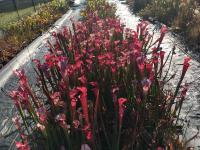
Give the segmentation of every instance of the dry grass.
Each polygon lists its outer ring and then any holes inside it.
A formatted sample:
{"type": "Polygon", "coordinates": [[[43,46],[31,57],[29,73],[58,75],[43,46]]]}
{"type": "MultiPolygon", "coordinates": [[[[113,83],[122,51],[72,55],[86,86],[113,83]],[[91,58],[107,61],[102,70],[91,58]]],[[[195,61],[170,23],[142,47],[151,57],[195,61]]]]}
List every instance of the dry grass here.
{"type": "Polygon", "coordinates": [[[147,18],[151,17],[167,25],[172,27],[172,29],[176,32],[181,33],[186,37],[185,39],[189,45],[190,45],[195,49],[199,49],[200,41],[199,43],[200,37],[200,20],[199,5],[197,1],[198,0],[149,0],[152,2],[151,3],[143,5],[141,9],[140,1],[138,0],[130,0],[135,3],[134,7],[141,10],[137,13],[145,19],[149,19],[147,18]]]}

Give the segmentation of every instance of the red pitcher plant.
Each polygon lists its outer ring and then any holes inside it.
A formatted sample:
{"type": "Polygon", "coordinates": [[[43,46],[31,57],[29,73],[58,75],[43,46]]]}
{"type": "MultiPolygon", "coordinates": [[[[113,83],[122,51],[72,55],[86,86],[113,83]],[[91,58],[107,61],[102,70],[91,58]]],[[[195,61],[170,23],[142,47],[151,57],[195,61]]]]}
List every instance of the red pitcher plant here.
{"type": "Polygon", "coordinates": [[[118,19],[109,17],[102,19],[94,14],[90,14],[90,19],[80,22],[72,23],[73,30],[65,27],[58,32],[54,32],[51,36],[55,39],[48,42],[49,51],[44,57],[43,61],[33,60],[35,64],[35,72],[37,75],[34,88],[30,85],[28,78],[23,70],[17,70],[16,74],[19,78],[19,88],[14,91],[10,92],[10,96],[13,100],[19,114],[13,119],[19,132],[20,142],[16,142],[16,145],[19,150],[40,149],[47,150],[79,150],[85,146],[92,150],[100,150],[159,149],[163,149],[177,141],[178,137],[176,125],[174,121],[178,119],[182,104],[185,94],[187,90],[187,86],[182,87],[182,82],[189,66],[189,58],[184,59],[182,75],[176,89],[170,88],[166,88],[166,83],[175,76],[169,76],[165,68],[169,58],[161,48],[163,39],[167,31],[166,27],[162,27],[160,36],[156,41],[152,42],[153,37],[148,31],[148,22],[142,22],[137,26],[137,31],[124,27],[118,19]],[[170,109],[175,106],[176,109],[170,109]]]}

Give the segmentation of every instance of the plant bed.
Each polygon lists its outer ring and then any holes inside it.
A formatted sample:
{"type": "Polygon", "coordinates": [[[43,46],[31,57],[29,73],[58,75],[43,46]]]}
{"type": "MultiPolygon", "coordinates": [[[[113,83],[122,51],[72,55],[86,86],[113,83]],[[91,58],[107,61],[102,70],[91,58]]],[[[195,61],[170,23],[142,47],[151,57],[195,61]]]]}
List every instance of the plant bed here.
{"type": "Polygon", "coordinates": [[[200,30],[199,23],[200,14],[199,7],[199,3],[195,0],[186,1],[174,0],[162,0],[158,1],[154,0],[148,0],[148,3],[147,3],[140,8],[140,1],[138,0],[129,0],[129,3],[131,6],[131,8],[135,7],[139,9],[137,13],[137,14],[145,19],[153,18],[153,20],[156,20],[161,22],[171,27],[173,31],[179,34],[185,38],[184,40],[188,45],[190,50],[191,50],[195,53],[199,53],[199,48],[200,42],[199,44],[200,35],[199,28],[200,30]],[[131,5],[134,1],[136,5],[134,6],[131,5]]]}
{"type": "Polygon", "coordinates": [[[116,10],[115,6],[108,3],[107,1],[103,0],[87,0],[87,5],[86,9],[82,11],[81,16],[82,14],[82,19],[85,20],[83,19],[88,19],[90,16],[89,15],[95,12],[95,14],[96,12],[98,16],[103,19],[103,18],[110,17],[115,17],[115,14],[116,10]]]}
{"type": "Polygon", "coordinates": [[[144,22],[139,24],[136,31],[126,28],[114,17],[106,17],[102,20],[98,15],[89,13],[88,18],[81,22],[73,23],[73,30],[65,28],[58,32],[53,33],[54,42],[48,41],[49,53],[44,56],[44,61],[34,60],[35,64],[35,71],[37,75],[35,86],[37,88],[31,88],[28,82],[28,78],[23,71],[16,71],[16,74],[19,78],[19,88],[9,93],[14,102],[19,114],[13,119],[19,132],[19,137],[21,141],[16,143],[17,148],[22,149],[37,149],[39,148],[51,150],[60,149],[79,150],[84,146],[93,149],[111,150],[146,149],[163,149],[167,148],[181,149],[182,145],[179,140],[180,132],[180,125],[175,122],[179,120],[179,115],[187,90],[187,86],[181,83],[189,66],[189,58],[184,59],[183,68],[180,79],[175,90],[166,85],[175,75],[168,76],[168,68],[165,62],[173,56],[173,51],[166,57],[165,52],[161,50],[161,44],[167,30],[165,26],[162,28],[160,36],[154,43],[151,36],[147,30],[148,23],[144,22]]]}
{"type": "Polygon", "coordinates": [[[65,2],[61,0],[58,1],[54,0],[53,1],[41,6],[39,10],[34,14],[30,16],[24,18],[17,22],[10,25],[6,30],[5,35],[3,39],[0,39],[0,50],[1,48],[0,55],[0,60],[2,65],[4,65],[15,56],[19,52],[36,38],[49,28],[50,26],[68,10],[68,4],[65,2]]]}

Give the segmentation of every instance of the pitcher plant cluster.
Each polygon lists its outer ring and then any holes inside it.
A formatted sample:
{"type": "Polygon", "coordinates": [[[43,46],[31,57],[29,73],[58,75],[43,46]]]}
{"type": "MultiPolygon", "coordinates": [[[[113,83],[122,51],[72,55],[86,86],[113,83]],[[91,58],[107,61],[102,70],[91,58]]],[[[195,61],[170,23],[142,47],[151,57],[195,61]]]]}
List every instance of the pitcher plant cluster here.
{"type": "Polygon", "coordinates": [[[153,36],[148,32],[148,22],[142,22],[138,25],[136,31],[125,27],[119,20],[113,17],[107,17],[102,19],[95,13],[90,13],[87,20],[72,23],[72,29],[64,27],[57,32],[52,33],[53,40],[47,42],[49,51],[44,57],[44,61],[34,60],[36,77],[35,80],[34,88],[29,84],[29,80],[23,69],[15,72],[19,79],[19,88],[9,93],[18,111],[18,115],[12,118],[18,130],[20,139],[16,143],[16,147],[20,150],[38,149],[57,150],[79,150],[85,146],[95,150],[163,149],[167,146],[173,147],[178,138],[177,130],[175,121],[179,118],[179,113],[186,95],[187,87],[182,84],[183,79],[189,67],[189,58],[185,59],[182,65],[182,70],[180,79],[175,90],[166,87],[168,82],[175,76],[168,76],[169,66],[167,63],[173,56],[173,51],[167,55],[161,48],[162,41],[168,29],[164,25],[160,32],[160,36],[157,40],[153,40],[153,36]]]}

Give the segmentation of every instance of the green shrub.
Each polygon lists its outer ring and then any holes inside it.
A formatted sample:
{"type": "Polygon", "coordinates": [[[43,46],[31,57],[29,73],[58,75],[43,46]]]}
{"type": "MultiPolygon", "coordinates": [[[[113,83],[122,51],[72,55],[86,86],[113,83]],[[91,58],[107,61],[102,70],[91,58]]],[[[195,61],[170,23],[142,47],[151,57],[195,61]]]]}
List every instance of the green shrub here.
{"type": "Polygon", "coordinates": [[[110,5],[106,0],[88,0],[87,2],[87,6],[85,10],[83,11],[82,12],[82,16],[85,20],[86,19],[92,14],[94,13],[92,12],[96,12],[100,18],[111,17],[115,17],[115,14],[116,10],[114,5],[110,5]]]}
{"type": "Polygon", "coordinates": [[[152,0],[150,4],[147,5],[144,9],[139,12],[139,16],[140,15],[145,18],[152,17],[164,23],[170,24],[171,26],[172,22],[178,14],[179,8],[179,0],[152,0]]]}
{"type": "Polygon", "coordinates": [[[148,4],[153,0],[128,0],[128,2],[134,12],[136,12],[140,11],[140,10],[145,8],[147,4],[148,4]]]}

